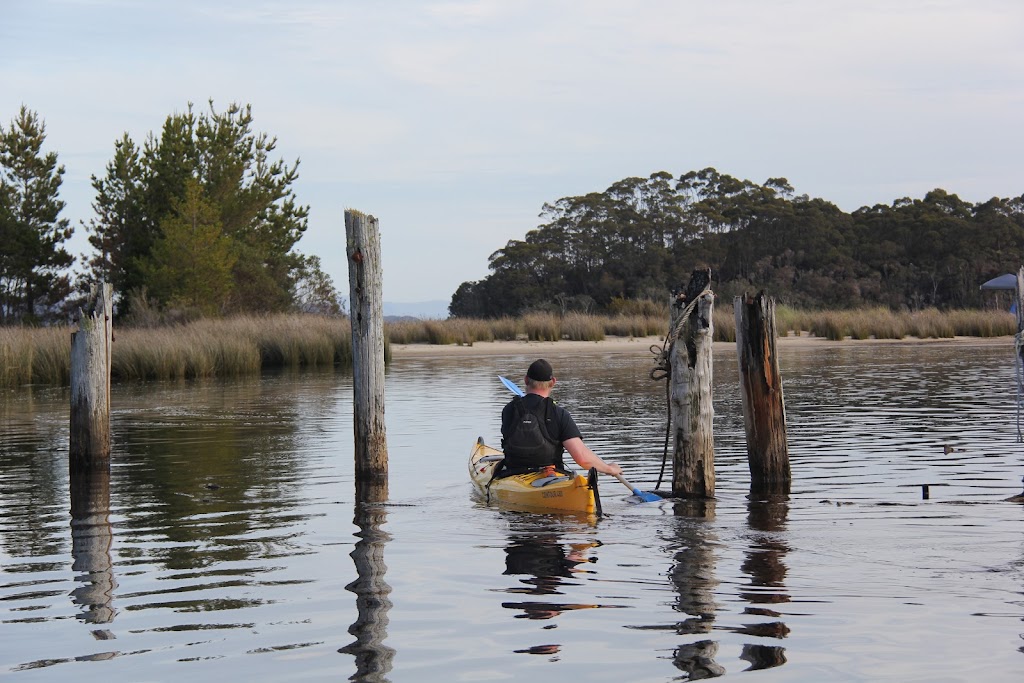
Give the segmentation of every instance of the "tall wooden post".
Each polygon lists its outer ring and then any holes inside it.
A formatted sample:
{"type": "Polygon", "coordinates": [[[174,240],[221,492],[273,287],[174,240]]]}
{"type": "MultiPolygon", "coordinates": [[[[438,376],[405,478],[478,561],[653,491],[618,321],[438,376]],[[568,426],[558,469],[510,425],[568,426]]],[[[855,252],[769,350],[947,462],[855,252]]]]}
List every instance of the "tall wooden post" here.
{"type": "Polygon", "coordinates": [[[378,502],[387,499],[388,465],[385,420],[385,360],[382,291],[382,272],[380,239],[377,219],[355,210],[344,210],[350,291],[350,318],[353,354],[355,466],[356,490],[358,501],[378,502]]]}
{"type": "Polygon", "coordinates": [[[1015,373],[1017,406],[1017,443],[1024,442],[1024,432],[1022,432],[1021,422],[1022,402],[1024,402],[1024,381],[1021,376],[1021,369],[1024,365],[1024,265],[1018,271],[1016,278],[1015,299],[1015,307],[1017,326],[1017,333],[1015,337],[1015,350],[1018,356],[1015,360],[1017,368],[1015,373]]]}
{"type": "Polygon", "coordinates": [[[672,489],[674,496],[692,498],[713,498],[715,490],[713,432],[712,377],[713,309],[714,295],[710,290],[711,270],[698,270],[693,272],[684,297],[673,303],[671,328],[674,339],[670,356],[670,390],[671,419],[675,434],[672,489]]]}
{"type": "MultiPolygon", "coordinates": [[[[1024,332],[1024,265],[1018,271],[1017,276],[1016,289],[1015,293],[1016,299],[1016,315],[1018,334],[1024,332]]],[[[1024,345],[1021,345],[1020,350],[1021,355],[1024,356],[1024,345]]]]}
{"type": "Polygon", "coordinates": [[[762,291],[752,298],[746,294],[734,300],[737,352],[749,467],[751,475],[751,491],[763,492],[788,493],[791,477],[787,442],[783,388],[776,350],[775,302],[762,291]]]}
{"type": "Polygon", "coordinates": [[[72,333],[70,363],[70,415],[69,468],[72,473],[96,467],[109,468],[110,442],[110,390],[112,327],[112,285],[104,283],[93,287],[87,303],[88,312],[78,311],[78,331],[72,333]]]}

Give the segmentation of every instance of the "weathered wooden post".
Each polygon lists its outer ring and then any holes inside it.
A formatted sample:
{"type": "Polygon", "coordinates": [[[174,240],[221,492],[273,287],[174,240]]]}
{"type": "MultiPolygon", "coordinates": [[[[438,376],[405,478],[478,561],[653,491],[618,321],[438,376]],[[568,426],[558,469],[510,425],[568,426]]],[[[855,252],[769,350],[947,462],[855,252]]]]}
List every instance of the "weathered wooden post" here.
{"type": "Polygon", "coordinates": [[[715,484],[713,436],[712,373],[713,314],[714,296],[710,289],[711,271],[707,269],[693,271],[684,298],[677,298],[672,307],[671,335],[673,340],[670,356],[670,388],[671,422],[675,431],[672,490],[674,496],[690,498],[714,498],[715,484]]]}
{"type": "Polygon", "coordinates": [[[110,387],[112,332],[112,286],[106,282],[92,288],[87,304],[88,312],[78,311],[78,331],[72,333],[70,363],[70,417],[69,468],[72,473],[98,467],[109,469],[110,441],[110,387]]]}
{"type": "Polygon", "coordinates": [[[783,387],[776,350],[775,302],[762,291],[752,298],[746,294],[734,300],[737,354],[752,492],[788,493],[791,481],[791,474],[788,452],[783,387]]]}
{"type": "Polygon", "coordinates": [[[1024,310],[1022,310],[1022,304],[1024,304],[1024,265],[1018,270],[1017,277],[1015,294],[1016,300],[1016,307],[1015,307],[1018,332],[1024,331],[1024,310]]]}
{"type": "MultiPolygon", "coordinates": [[[[1024,337],[1024,265],[1018,270],[1015,294],[1016,298],[1016,304],[1015,308],[1018,333],[1018,338],[1024,337]]],[[[1020,343],[1017,350],[1023,362],[1024,360],[1024,343],[1020,343]]]]}
{"type": "Polygon", "coordinates": [[[1016,420],[1017,430],[1017,443],[1024,443],[1024,432],[1022,432],[1021,422],[1022,402],[1024,402],[1024,378],[1022,378],[1022,368],[1024,368],[1024,265],[1017,271],[1015,291],[1015,310],[1017,325],[1017,332],[1015,336],[1015,372],[1017,407],[1017,416],[1016,420]]]}
{"type": "Polygon", "coordinates": [[[385,357],[382,294],[382,272],[380,239],[377,219],[355,210],[345,210],[350,297],[350,318],[353,354],[355,473],[357,499],[366,502],[378,502],[386,499],[388,494],[388,465],[385,420],[385,357]]]}

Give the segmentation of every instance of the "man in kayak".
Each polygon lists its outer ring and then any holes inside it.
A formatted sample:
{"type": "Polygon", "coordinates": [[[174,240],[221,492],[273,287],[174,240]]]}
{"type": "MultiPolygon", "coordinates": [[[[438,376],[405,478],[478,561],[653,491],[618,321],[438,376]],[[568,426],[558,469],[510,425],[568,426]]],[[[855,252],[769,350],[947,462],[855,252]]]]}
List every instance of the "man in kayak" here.
{"type": "Polygon", "coordinates": [[[542,358],[531,363],[525,378],[526,396],[513,398],[502,410],[502,445],[505,456],[501,470],[496,476],[501,477],[552,467],[566,473],[563,454],[567,450],[575,462],[586,471],[595,467],[598,472],[618,476],[623,472],[618,465],[605,462],[584,444],[580,431],[569,413],[550,398],[550,393],[556,382],[551,364],[542,358]]]}

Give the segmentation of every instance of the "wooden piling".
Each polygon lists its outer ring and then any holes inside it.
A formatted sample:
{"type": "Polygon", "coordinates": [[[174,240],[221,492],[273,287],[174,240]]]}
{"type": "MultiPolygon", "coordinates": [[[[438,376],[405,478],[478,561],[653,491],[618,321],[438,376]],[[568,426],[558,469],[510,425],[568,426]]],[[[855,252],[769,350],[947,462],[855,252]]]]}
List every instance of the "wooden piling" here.
{"type": "Polygon", "coordinates": [[[715,482],[713,437],[712,374],[713,311],[714,295],[710,290],[711,274],[709,269],[694,271],[683,297],[678,297],[672,306],[671,334],[673,338],[670,355],[670,389],[671,422],[674,427],[673,479],[672,484],[673,495],[686,498],[714,498],[715,482]]]}
{"type": "MultiPolygon", "coordinates": [[[[1015,308],[1018,334],[1024,332],[1024,265],[1018,270],[1015,294],[1016,298],[1016,304],[1015,308]]],[[[1019,352],[1024,358],[1024,345],[1019,346],[1019,352]]]]}
{"type": "Polygon", "coordinates": [[[357,499],[366,502],[386,501],[388,493],[388,465],[385,420],[385,357],[382,294],[382,272],[380,238],[377,218],[354,210],[344,210],[346,232],[350,293],[350,320],[352,336],[355,461],[355,476],[357,499]]]}
{"type": "Polygon", "coordinates": [[[791,481],[782,380],[776,350],[775,302],[762,291],[752,297],[746,294],[734,299],[737,353],[749,468],[751,475],[751,492],[788,493],[791,481]]]}
{"type": "Polygon", "coordinates": [[[110,390],[112,331],[112,285],[105,283],[93,287],[86,305],[87,311],[78,310],[78,330],[72,334],[70,362],[70,415],[69,468],[72,473],[98,467],[109,468],[110,442],[110,390]]]}

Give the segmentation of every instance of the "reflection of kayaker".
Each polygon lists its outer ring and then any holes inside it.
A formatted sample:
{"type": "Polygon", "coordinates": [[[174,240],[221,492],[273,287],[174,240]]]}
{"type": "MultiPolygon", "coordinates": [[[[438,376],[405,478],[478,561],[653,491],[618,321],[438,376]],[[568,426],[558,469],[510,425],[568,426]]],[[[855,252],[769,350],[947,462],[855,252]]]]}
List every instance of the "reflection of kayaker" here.
{"type": "MultiPolygon", "coordinates": [[[[518,579],[523,586],[509,587],[506,592],[533,595],[562,595],[561,586],[577,585],[571,579],[583,570],[576,567],[597,560],[588,556],[589,549],[601,545],[597,542],[570,545],[568,553],[554,534],[525,534],[512,537],[506,549],[506,569],[502,574],[528,577],[518,579]]],[[[502,607],[524,611],[516,618],[541,619],[550,619],[567,610],[592,609],[600,606],[587,604],[544,602],[503,602],[502,607]]]]}
{"type": "Polygon", "coordinates": [[[533,578],[519,580],[523,583],[534,587],[529,589],[511,589],[510,592],[523,592],[533,594],[559,594],[557,588],[568,578],[572,578],[578,564],[596,561],[596,558],[587,558],[587,551],[600,543],[573,544],[568,554],[553,536],[524,535],[512,539],[506,549],[506,570],[503,575],[528,575],[533,578]]]}

